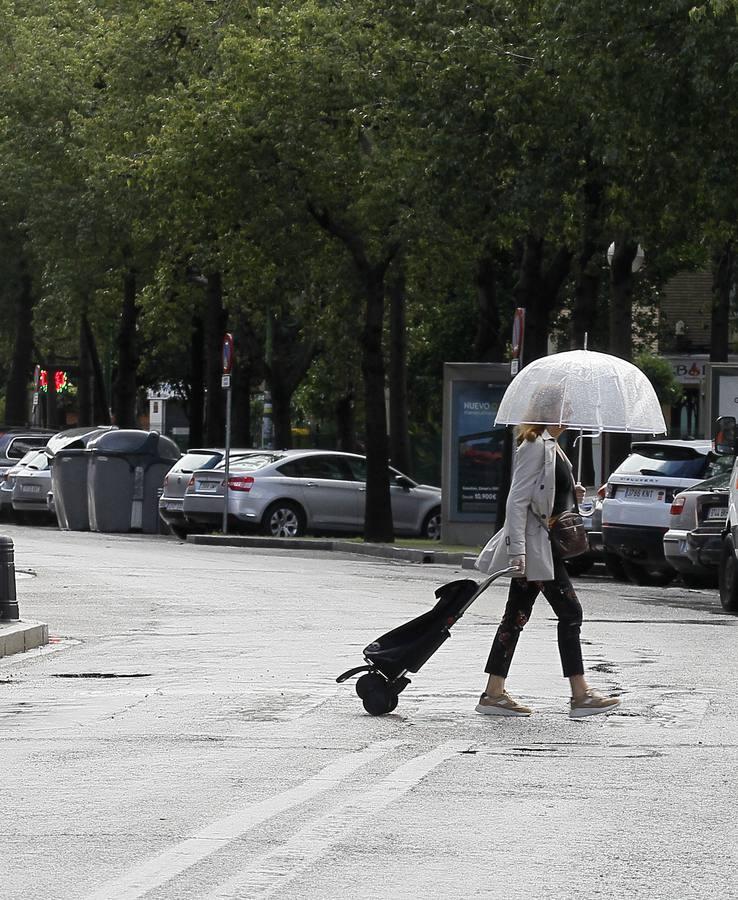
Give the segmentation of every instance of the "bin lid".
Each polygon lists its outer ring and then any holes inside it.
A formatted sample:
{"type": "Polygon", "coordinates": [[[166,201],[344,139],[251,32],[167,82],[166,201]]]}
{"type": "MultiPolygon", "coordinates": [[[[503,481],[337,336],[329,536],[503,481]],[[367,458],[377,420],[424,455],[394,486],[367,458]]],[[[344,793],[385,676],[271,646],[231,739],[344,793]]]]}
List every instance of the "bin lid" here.
{"type": "Polygon", "coordinates": [[[64,430],[52,436],[47,443],[47,448],[54,454],[64,449],[84,449],[90,442],[100,435],[113,430],[117,430],[117,426],[82,426],[76,428],[64,430]]]}
{"type": "Polygon", "coordinates": [[[88,445],[89,451],[99,454],[124,455],[135,455],[155,457],[165,460],[175,461],[180,458],[181,452],[178,446],[173,440],[154,431],[149,431],[134,429],[117,429],[105,432],[94,438],[88,445]]]}

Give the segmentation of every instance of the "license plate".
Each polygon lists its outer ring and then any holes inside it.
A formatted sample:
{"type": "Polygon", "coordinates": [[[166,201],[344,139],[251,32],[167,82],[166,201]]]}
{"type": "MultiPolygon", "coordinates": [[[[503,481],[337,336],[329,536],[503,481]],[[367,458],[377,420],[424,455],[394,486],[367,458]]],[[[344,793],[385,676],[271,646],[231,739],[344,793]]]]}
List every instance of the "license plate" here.
{"type": "Polygon", "coordinates": [[[728,512],[728,507],[713,507],[708,510],[708,519],[723,519],[727,518],[728,512]]]}
{"type": "Polygon", "coordinates": [[[183,508],[183,500],[170,500],[164,502],[165,509],[170,510],[178,510],[183,508]]]}
{"type": "Polygon", "coordinates": [[[23,485],[22,489],[24,493],[40,493],[41,489],[40,485],[23,485]]]}
{"type": "Polygon", "coordinates": [[[197,488],[198,492],[205,493],[215,493],[221,483],[214,481],[199,481],[197,488]]]}
{"type": "Polygon", "coordinates": [[[624,492],[624,496],[629,499],[634,499],[649,500],[654,498],[656,494],[656,490],[652,488],[631,487],[627,487],[624,492]]]}

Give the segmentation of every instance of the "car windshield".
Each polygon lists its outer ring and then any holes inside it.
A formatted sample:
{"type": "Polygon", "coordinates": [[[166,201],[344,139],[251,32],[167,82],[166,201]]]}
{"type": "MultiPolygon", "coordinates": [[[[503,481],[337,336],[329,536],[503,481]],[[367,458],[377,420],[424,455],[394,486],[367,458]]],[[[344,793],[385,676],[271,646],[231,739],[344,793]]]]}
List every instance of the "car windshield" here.
{"type": "Polygon", "coordinates": [[[638,450],[632,453],[617,469],[618,475],[652,475],[690,479],[700,479],[717,474],[716,463],[722,458],[709,454],[696,454],[693,449],[663,445],[655,445],[649,449],[640,444],[638,450]]]}
{"type": "Polygon", "coordinates": [[[221,457],[220,453],[214,454],[205,452],[189,451],[175,464],[175,469],[183,473],[190,474],[195,470],[212,468],[220,461],[221,457]]]}
{"type": "Polygon", "coordinates": [[[45,451],[37,449],[28,451],[19,462],[19,465],[24,467],[36,469],[44,469],[48,467],[48,457],[45,451]]]}
{"type": "MultiPolygon", "coordinates": [[[[252,453],[241,456],[232,456],[229,461],[229,470],[234,469],[241,471],[251,471],[262,467],[282,458],[280,454],[264,453],[252,453]]],[[[222,471],[226,465],[223,459],[215,468],[222,471]]]]}

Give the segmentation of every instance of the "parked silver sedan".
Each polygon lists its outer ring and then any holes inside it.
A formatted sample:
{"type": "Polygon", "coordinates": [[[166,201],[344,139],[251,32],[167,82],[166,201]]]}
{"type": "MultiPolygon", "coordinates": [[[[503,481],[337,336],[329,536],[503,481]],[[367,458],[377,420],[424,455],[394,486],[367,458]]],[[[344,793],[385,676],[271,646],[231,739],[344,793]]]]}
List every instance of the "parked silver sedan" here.
{"type": "MultiPolygon", "coordinates": [[[[194,471],[222,467],[226,451],[222,448],[194,448],[187,451],[172,467],[164,478],[163,488],[159,500],[159,516],[176,536],[183,538],[194,528],[185,518],[183,506],[186,487],[194,471]]],[[[257,451],[247,449],[231,449],[230,454],[230,467],[236,467],[241,457],[257,451]]]]}
{"type": "MultiPolygon", "coordinates": [[[[360,533],[364,523],[366,491],[366,457],[340,451],[260,451],[239,461],[228,475],[228,503],[229,519],[236,527],[256,529],[267,535],[290,537],[312,532],[337,532],[360,533]]],[[[388,466],[394,527],[397,534],[418,535],[433,539],[440,539],[441,491],[438,487],[420,484],[388,466]]],[[[224,472],[211,469],[193,473],[184,496],[183,510],[186,519],[193,524],[218,526],[222,520],[224,497],[224,472]]]]}
{"type": "Polygon", "coordinates": [[[680,575],[687,586],[717,586],[719,561],[722,547],[722,535],[725,529],[728,512],[731,471],[725,471],[675,495],[671,506],[669,528],[663,536],[664,555],[667,561],[680,575]]]}

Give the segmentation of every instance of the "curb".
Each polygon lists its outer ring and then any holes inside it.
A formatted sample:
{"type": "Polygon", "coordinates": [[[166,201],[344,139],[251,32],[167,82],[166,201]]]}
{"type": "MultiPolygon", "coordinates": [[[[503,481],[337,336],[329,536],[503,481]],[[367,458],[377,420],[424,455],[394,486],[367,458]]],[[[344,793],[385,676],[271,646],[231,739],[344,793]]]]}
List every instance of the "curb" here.
{"type": "Polygon", "coordinates": [[[48,625],[44,623],[27,621],[17,621],[6,623],[0,623],[0,658],[24,652],[48,644],[48,625]]]}
{"type": "Polygon", "coordinates": [[[385,544],[364,544],[339,539],[335,540],[217,535],[187,535],[187,543],[220,546],[247,547],[265,549],[279,549],[339,552],[405,561],[417,564],[442,564],[465,568],[472,568],[477,555],[401,547],[385,544]]]}

